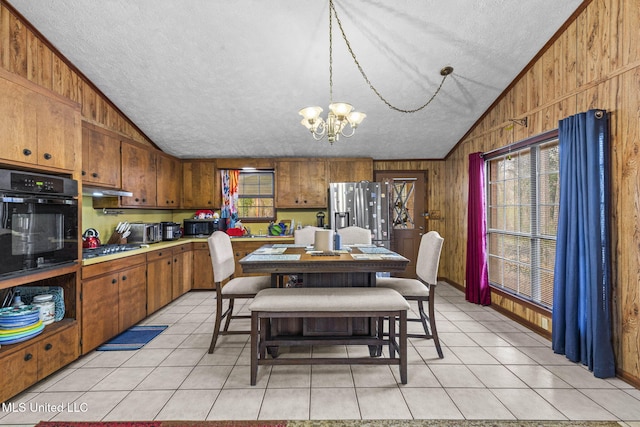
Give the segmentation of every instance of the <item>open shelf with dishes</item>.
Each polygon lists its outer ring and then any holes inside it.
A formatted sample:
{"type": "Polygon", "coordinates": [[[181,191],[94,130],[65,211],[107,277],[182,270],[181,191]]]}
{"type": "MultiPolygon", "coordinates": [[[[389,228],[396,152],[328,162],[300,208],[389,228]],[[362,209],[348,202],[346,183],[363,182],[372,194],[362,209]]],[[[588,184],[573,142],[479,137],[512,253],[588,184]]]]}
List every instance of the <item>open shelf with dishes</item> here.
{"type": "MultiPolygon", "coordinates": [[[[64,306],[63,311],[57,313],[54,321],[44,326],[39,333],[27,337],[23,340],[18,339],[14,340],[8,339],[0,343],[0,402],[4,402],[39,381],[78,358],[79,354],[79,321],[76,310],[79,297],[76,291],[78,277],[77,268],[69,272],[65,269],[61,269],[58,275],[29,282],[17,281],[22,284],[14,287],[3,286],[0,290],[1,301],[5,301],[5,296],[15,290],[23,290],[25,295],[37,288],[44,292],[56,290],[56,302],[64,306]]],[[[15,332],[10,329],[11,321],[5,322],[0,330],[5,332],[5,337],[9,334],[20,335],[21,330],[30,326],[22,327],[18,324],[23,320],[28,324],[32,310],[28,308],[13,322],[16,326],[15,332]]]]}

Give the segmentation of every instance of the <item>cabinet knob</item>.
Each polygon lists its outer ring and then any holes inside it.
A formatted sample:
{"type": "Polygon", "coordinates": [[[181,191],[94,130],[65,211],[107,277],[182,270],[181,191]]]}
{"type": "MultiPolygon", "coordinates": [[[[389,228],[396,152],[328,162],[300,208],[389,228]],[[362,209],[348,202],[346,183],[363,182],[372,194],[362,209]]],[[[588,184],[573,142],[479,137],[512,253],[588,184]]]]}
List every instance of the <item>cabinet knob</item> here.
{"type": "Polygon", "coordinates": [[[23,154],[26,156],[28,156],[32,154],[32,151],[28,149],[23,149],[23,154]]]}
{"type": "Polygon", "coordinates": [[[52,156],[50,153],[46,153],[43,155],[44,159],[49,160],[53,157],[52,156]]]}
{"type": "Polygon", "coordinates": [[[86,175],[86,171],[82,170],[81,173],[82,176],[85,176],[86,175]]]}
{"type": "Polygon", "coordinates": [[[167,264],[170,265],[171,263],[170,259],[168,262],[167,260],[167,264]]]}
{"type": "Polygon", "coordinates": [[[207,204],[211,205],[212,203],[212,201],[208,201],[207,204]]]}
{"type": "Polygon", "coordinates": [[[123,275],[122,278],[123,281],[127,280],[127,276],[125,275],[123,275]]]}
{"type": "Polygon", "coordinates": [[[24,361],[28,361],[32,359],[33,357],[34,356],[30,353],[27,353],[24,357],[24,361]]]}
{"type": "Polygon", "coordinates": [[[112,279],[111,283],[114,284],[118,283],[117,282],[117,279],[113,278],[115,279],[112,279]]]}
{"type": "Polygon", "coordinates": [[[94,173],[96,172],[92,173],[92,177],[97,178],[98,177],[98,173],[94,173]]]}
{"type": "Polygon", "coordinates": [[[135,201],[138,202],[141,200],[139,198],[135,198],[135,201]]]}
{"type": "Polygon", "coordinates": [[[51,343],[47,343],[44,348],[46,352],[47,351],[48,351],[52,349],[53,347],[53,345],[51,343]]]}

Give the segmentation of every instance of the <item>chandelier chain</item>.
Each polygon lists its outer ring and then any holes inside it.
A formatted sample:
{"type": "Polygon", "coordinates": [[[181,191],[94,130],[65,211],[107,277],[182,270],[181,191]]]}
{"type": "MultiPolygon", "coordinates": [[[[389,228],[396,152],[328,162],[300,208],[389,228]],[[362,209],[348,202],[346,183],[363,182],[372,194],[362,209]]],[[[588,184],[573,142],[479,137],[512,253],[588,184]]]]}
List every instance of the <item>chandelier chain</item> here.
{"type": "Polygon", "coordinates": [[[435,98],[441,89],[446,79],[450,73],[444,74],[442,79],[439,85],[431,97],[427,101],[426,103],[419,107],[414,109],[405,109],[399,108],[391,104],[388,100],[384,98],[371,82],[357,59],[355,54],[347,38],[340,19],[334,5],[333,0],[329,0],[329,33],[330,67],[330,95],[332,100],[332,17],[332,13],[335,15],[336,21],[346,45],[356,65],[362,76],[373,92],[377,95],[380,100],[386,104],[389,108],[402,113],[415,113],[427,107],[435,98]]]}
{"type": "Polygon", "coordinates": [[[329,99],[331,104],[333,101],[333,83],[332,52],[332,20],[333,0],[329,0],[329,58],[329,85],[330,95],[329,99]]]}

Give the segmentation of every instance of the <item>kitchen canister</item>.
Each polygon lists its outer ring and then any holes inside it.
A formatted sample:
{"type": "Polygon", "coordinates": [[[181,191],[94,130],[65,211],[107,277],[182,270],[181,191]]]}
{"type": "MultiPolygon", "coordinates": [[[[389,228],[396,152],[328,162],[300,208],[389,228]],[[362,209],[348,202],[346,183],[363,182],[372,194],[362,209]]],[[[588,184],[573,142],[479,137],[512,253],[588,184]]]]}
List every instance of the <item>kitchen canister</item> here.
{"type": "Polygon", "coordinates": [[[53,300],[53,295],[49,294],[41,294],[33,297],[32,304],[38,307],[40,312],[40,318],[43,324],[47,325],[53,323],[55,318],[55,303],[53,300]]]}

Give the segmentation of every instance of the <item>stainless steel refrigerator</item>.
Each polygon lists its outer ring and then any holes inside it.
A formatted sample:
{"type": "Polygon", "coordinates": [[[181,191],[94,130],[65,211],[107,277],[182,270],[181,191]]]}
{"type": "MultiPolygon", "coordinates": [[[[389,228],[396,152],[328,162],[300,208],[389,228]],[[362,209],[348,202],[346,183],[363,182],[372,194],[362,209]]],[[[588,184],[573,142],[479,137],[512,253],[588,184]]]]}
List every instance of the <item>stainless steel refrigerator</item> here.
{"type": "Polygon", "coordinates": [[[372,234],[372,241],[375,245],[390,248],[391,233],[390,214],[390,202],[389,187],[387,183],[379,182],[362,182],[331,183],[329,187],[329,219],[332,229],[336,230],[349,226],[357,226],[371,230],[372,234]]]}

